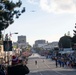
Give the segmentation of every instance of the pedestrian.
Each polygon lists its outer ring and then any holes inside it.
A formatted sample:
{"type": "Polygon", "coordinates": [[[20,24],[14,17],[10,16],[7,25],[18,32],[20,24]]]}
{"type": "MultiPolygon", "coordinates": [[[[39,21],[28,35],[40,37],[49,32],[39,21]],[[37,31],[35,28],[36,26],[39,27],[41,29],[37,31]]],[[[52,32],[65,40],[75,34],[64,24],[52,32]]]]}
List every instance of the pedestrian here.
{"type": "Polygon", "coordinates": [[[35,60],[35,65],[37,65],[37,60],[35,60]]]}
{"type": "Polygon", "coordinates": [[[61,58],[59,56],[58,61],[58,62],[61,68],[61,58]]]}
{"type": "Polygon", "coordinates": [[[24,75],[29,73],[30,72],[29,69],[23,61],[24,60],[19,60],[16,56],[12,56],[12,65],[7,67],[7,75],[24,75]]]}
{"type": "Polygon", "coordinates": [[[55,61],[56,69],[58,66],[58,61],[57,57],[55,57],[55,61]]]}
{"type": "Polygon", "coordinates": [[[64,66],[65,61],[64,63],[64,57],[61,57],[61,64],[63,68],[64,66]]]}

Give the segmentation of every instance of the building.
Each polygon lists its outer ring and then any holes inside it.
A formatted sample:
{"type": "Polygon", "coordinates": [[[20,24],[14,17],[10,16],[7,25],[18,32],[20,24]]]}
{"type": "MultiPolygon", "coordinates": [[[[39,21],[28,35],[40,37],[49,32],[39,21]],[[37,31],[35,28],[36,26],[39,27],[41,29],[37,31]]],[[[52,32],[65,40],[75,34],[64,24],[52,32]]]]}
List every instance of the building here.
{"type": "Polygon", "coordinates": [[[19,36],[18,37],[18,43],[26,43],[26,36],[21,36],[23,35],[19,36]]]}
{"type": "Polygon", "coordinates": [[[47,43],[47,45],[44,45],[43,48],[45,50],[52,50],[56,47],[58,47],[58,42],[50,42],[52,43],[47,43]]]}
{"type": "Polygon", "coordinates": [[[20,35],[22,36],[18,36],[18,47],[21,48],[26,48],[27,46],[26,40],[26,36],[20,35]]]}
{"type": "Polygon", "coordinates": [[[44,40],[37,40],[36,39],[35,44],[43,44],[47,42],[44,40]]]}
{"type": "Polygon", "coordinates": [[[47,44],[46,40],[36,40],[34,46],[35,47],[41,47],[47,44]]]}

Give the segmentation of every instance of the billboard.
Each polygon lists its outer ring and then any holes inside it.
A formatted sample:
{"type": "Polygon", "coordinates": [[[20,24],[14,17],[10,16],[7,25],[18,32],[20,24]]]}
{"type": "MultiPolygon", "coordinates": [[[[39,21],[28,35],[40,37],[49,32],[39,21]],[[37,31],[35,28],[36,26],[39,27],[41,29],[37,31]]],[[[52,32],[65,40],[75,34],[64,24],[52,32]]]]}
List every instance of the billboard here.
{"type": "Polygon", "coordinates": [[[12,51],[12,41],[3,41],[3,45],[4,51],[12,51]]]}

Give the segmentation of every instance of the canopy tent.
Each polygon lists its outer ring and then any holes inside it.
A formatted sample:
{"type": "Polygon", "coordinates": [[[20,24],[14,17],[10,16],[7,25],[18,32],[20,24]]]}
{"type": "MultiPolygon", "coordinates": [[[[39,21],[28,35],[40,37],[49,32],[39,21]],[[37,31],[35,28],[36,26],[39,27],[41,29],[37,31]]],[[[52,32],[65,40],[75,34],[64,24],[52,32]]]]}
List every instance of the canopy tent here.
{"type": "Polygon", "coordinates": [[[61,51],[58,53],[63,54],[70,54],[75,52],[72,50],[68,50],[70,51],[61,51]]]}

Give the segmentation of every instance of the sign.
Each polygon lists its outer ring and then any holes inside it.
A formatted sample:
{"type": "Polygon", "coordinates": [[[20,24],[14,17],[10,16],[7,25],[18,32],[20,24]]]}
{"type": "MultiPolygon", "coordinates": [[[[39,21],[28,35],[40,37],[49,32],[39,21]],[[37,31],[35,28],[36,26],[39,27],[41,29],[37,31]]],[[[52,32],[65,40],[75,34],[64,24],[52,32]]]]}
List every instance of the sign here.
{"type": "Polygon", "coordinates": [[[4,51],[12,51],[12,41],[3,41],[3,45],[4,51]]]}

